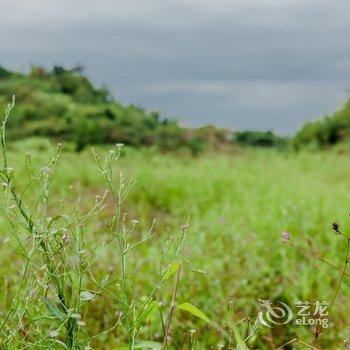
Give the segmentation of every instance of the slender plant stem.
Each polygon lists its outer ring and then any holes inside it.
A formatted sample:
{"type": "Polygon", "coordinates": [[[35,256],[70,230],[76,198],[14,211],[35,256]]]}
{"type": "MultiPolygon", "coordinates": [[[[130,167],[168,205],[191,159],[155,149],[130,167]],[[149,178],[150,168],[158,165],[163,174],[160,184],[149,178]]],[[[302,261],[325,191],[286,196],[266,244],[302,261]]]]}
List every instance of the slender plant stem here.
{"type": "Polygon", "coordinates": [[[176,304],[176,297],[179,283],[181,270],[181,265],[180,265],[177,272],[175,286],[173,292],[171,303],[168,315],[167,324],[163,342],[162,349],[165,349],[167,345],[167,341],[170,333],[171,319],[172,321],[173,312],[175,308],[176,304]]]}

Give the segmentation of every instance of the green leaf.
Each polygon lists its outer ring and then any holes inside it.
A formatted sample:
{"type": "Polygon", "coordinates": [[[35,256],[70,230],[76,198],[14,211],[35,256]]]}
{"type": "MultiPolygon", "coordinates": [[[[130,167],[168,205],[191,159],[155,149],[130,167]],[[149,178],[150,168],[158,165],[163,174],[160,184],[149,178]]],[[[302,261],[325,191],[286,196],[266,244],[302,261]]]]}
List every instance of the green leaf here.
{"type": "Polygon", "coordinates": [[[236,325],[234,324],[232,324],[232,327],[234,334],[235,339],[237,343],[238,347],[239,350],[249,350],[244,341],[236,325]]]}
{"type": "Polygon", "coordinates": [[[177,304],[177,308],[186,311],[199,318],[210,324],[212,323],[206,314],[199,309],[191,303],[186,302],[178,305],[177,304]]]}
{"type": "Polygon", "coordinates": [[[168,267],[168,268],[163,277],[163,280],[166,280],[170,278],[180,267],[180,262],[176,262],[172,264],[168,267]]]}
{"type": "Polygon", "coordinates": [[[152,301],[148,307],[147,310],[143,316],[143,319],[148,321],[152,316],[157,309],[158,309],[158,305],[160,304],[156,303],[158,302],[152,301]]]}
{"type": "Polygon", "coordinates": [[[152,301],[148,306],[146,309],[138,319],[136,322],[137,322],[137,325],[142,325],[142,322],[147,321],[151,318],[154,313],[158,308],[158,303],[154,301],[152,301]]]}
{"type": "Polygon", "coordinates": [[[46,298],[44,298],[43,301],[45,305],[51,316],[60,320],[61,321],[63,321],[65,318],[65,314],[63,313],[53,304],[46,298]]]}
{"type": "Polygon", "coordinates": [[[48,225],[48,229],[50,229],[53,225],[53,224],[58,221],[63,217],[60,215],[58,215],[56,216],[50,220],[49,224],[48,225]]]}
{"type": "MultiPolygon", "coordinates": [[[[157,342],[151,341],[141,341],[143,342],[139,342],[134,345],[134,349],[148,349],[159,350],[162,348],[162,344],[157,342]]],[[[113,350],[129,350],[129,346],[127,344],[126,346],[118,347],[113,350]]]]}

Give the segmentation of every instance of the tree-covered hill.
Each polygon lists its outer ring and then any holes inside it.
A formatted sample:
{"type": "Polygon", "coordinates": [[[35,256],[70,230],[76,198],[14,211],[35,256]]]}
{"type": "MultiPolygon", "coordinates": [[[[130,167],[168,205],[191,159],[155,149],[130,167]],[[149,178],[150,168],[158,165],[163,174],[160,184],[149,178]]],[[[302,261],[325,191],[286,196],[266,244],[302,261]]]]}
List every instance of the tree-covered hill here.
{"type": "Polygon", "coordinates": [[[275,146],[281,144],[282,139],[269,132],[248,132],[234,133],[228,130],[208,126],[195,129],[181,127],[178,122],[162,116],[159,112],[146,110],[134,105],[125,106],[115,100],[109,91],[105,88],[97,88],[87,77],[83,75],[81,67],[68,69],[56,66],[49,70],[39,67],[33,67],[27,74],[10,71],[0,66],[0,105],[3,109],[11,99],[12,95],[16,95],[16,104],[8,125],[9,138],[13,140],[34,136],[50,137],[55,139],[73,141],[78,151],[91,144],[122,143],[133,146],[155,146],[163,150],[172,150],[186,148],[195,154],[207,147],[216,149],[227,145],[239,143],[244,145],[263,146],[275,146]]]}

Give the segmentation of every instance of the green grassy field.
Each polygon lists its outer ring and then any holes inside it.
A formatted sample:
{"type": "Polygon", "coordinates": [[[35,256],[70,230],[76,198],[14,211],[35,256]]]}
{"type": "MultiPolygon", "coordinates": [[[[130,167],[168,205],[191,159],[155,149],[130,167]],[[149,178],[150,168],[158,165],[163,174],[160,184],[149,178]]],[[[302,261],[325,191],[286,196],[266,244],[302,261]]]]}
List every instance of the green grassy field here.
{"type": "MultiPolygon", "coordinates": [[[[185,244],[181,254],[182,267],[176,298],[177,304],[189,302],[204,312],[212,324],[178,308],[174,309],[168,345],[170,349],[235,349],[252,329],[260,308],[258,299],[286,302],[295,311],[295,301],[331,301],[340,279],[346,252],[346,241],[333,232],[332,223],[337,220],[346,233],[349,228],[350,155],[346,153],[327,152],[311,153],[287,153],[270,150],[238,150],[223,154],[204,154],[197,158],[176,154],[161,154],[148,150],[124,149],[117,163],[117,173],[121,168],[126,179],[134,179],[135,183],[122,206],[122,212],[127,214],[127,221],[134,223],[134,237],[144,237],[155,217],[154,231],[156,235],[141,245],[129,256],[127,278],[140,298],[154,287],[164,247],[171,237],[180,237],[184,224],[189,222],[185,244]],[[288,230],[297,249],[282,243],[281,234],[288,230]],[[338,269],[314,258],[319,257],[339,267],[338,269]]],[[[85,212],[93,203],[96,194],[102,195],[106,187],[91,152],[87,150],[79,154],[63,150],[47,207],[48,215],[53,218],[59,213],[85,212]],[[73,206],[80,196],[79,209],[73,206]]],[[[22,348],[64,348],[63,333],[55,336],[56,341],[45,340],[40,344],[33,341],[38,333],[44,334],[57,328],[58,321],[41,301],[45,295],[45,273],[38,266],[27,278],[38,282],[34,293],[21,294],[23,299],[27,298],[26,309],[16,336],[17,342],[2,344],[3,348],[22,348]],[[38,314],[46,315],[38,327],[34,319],[38,314]]],[[[2,320],[9,309],[21,276],[25,260],[21,255],[18,243],[11,232],[20,228],[6,220],[4,214],[1,218],[0,293],[0,311],[2,320]]],[[[316,343],[320,349],[342,349],[344,340],[350,340],[349,319],[349,277],[345,275],[340,291],[329,315],[330,326],[316,343]]],[[[16,186],[23,190],[28,178],[25,166],[26,153],[29,152],[34,169],[42,169],[53,150],[43,140],[26,140],[9,145],[9,165],[14,168],[16,186]]],[[[260,326],[246,343],[248,349],[273,349],[297,337],[310,344],[313,340],[313,326],[296,326],[292,323],[271,328],[260,326]]],[[[94,300],[82,307],[83,331],[90,337],[112,327],[120,311],[119,303],[114,303],[103,293],[96,293],[94,300]]],[[[99,251],[106,243],[106,236],[100,226],[114,210],[114,200],[107,195],[105,207],[85,226],[86,251],[99,251]]],[[[125,332],[118,326],[83,345],[88,349],[114,349],[128,342],[125,332]]],[[[105,254],[100,254],[93,267],[94,277],[103,279],[108,275],[119,273],[120,255],[113,247],[105,254]]],[[[159,313],[155,312],[145,321],[139,334],[141,340],[162,342],[163,332],[159,313]]],[[[164,288],[154,294],[153,300],[162,303],[163,314],[166,318],[176,278],[176,272],[164,288]]],[[[34,206],[39,189],[34,186],[22,197],[34,206]]],[[[2,205],[11,209],[11,200],[7,199],[4,187],[2,205]]],[[[294,343],[283,348],[287,349],[303,349],[307,347],[294,343]]],[[[10,333],[11,324],[3,326],[2,337],[10,333]]],[[[108,148],[97,148],[99,154],[108,153],[108,148]]],[[[26,241],[26,232],[20,232],[19,237],[26,241]]],[[[85,280],[91,291],[97,287],[85,280]]],[[[113,287],[117,293],[120,286],[118,280],[113,287]]]]}

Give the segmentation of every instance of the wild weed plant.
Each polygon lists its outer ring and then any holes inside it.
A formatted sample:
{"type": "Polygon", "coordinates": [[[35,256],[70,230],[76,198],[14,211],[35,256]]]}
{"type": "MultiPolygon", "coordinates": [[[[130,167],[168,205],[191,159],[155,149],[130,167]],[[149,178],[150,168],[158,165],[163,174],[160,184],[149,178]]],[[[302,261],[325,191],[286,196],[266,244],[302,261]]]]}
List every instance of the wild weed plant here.
{"type": "MultiPolygon", "coordinates": [[[[32,166],[30,154],[27,154],[25,161],[27,180],[23,187],[24,179],[20,178],[20,186],[7,152],[6,135],[6,124],[15,103],[14,99],[7,109],[1,128],[2,166],[0,172],[2,183],[1,209],[8,222],[7,243],[18,266],[18,275],[13,277],[15,287],[4,284],[0,312],[0,349],[38,349],[42,348],[83,349],[92,349],[95,340],[109,334],[126,342],[118,349],[165,348],[170,338],[171,324],[181,272],[182,250],[186,241],[188,224],[183,226],[179,235],[170,238],[164,246],[158,266],[154,266],[154,284],[150,290],[140,289],[135,282],[135,265],[130,263],[132,259],[137,259],[137,251],[156,235],[153,224],[145,234],[137,230],[138,221],[129,217],[123,210],[123,202],[134,184],[125,180],[122,172],[116,173],[117,163],[122,145],[118,145],[103,158],[93,149],[93,154],[99,171],[105,181],[108,190],[94,198],[93,204],[88,208],[73,191],[70,206],[63,200],[59,203],[50,204],[50,196],[61,154],[60,143],[46,165],[37,171],[32,166]],[[107,301],[113,323],[98,333],[89,328],[89,313],[93,312],[102,296],[107,301]],[[163,340],[159,342],[143,338],[143,326],[154,314],[159,315],[163,340]],[[174,290],[167,317],[159,300],[162,290],[172,279],[176,276],[174,290]],[[104,276],[95,273],[96,266],[104,257],[117,266],[104,276]],[[91,237],[91,227],[97,225],[103,239],[91,237]],[[107,203],[112,206],[112,214],[106,214],[107,203]]],[[[202,318],[201,312],[189,303],[184,303],[182,308],[202,318]]]]}
{"type": "MultiPolygon", "coordinates": [[[[289,232],[284,232],[282,235],[282,241],[286,244],[292,247],[302,255],[308,258],[315,260],[335,269],[340,275],[339,279],[331,296],[326,315],[327,317],[331,317],[336,300],[340,293],[344,278],[349,276],[347,270],[350,259],[350,236],[343,231],[338,223],[335,221],[332,225],[332,229],[334,233],[344,239],[346,243],[346,246],[343,266],[339,266],[323,258],[322,254],[318,253],[313,246],[312,241],[308,240],[308,250],[296,244],[293,240],[289,232]]],[[[293,344],[299,344],[309,349],[318,350],[322,349],[318,345],[319,340],[326,332],[326,328],[323,327],[323,322],[325,315],[316,315],[316,324],[313,330],[312,342],[309,343],[298,337],[292,339],[277,348],[282,349],[293,344]]],[[[347,341],[343,344],[347,349],[347,341]]]]}

